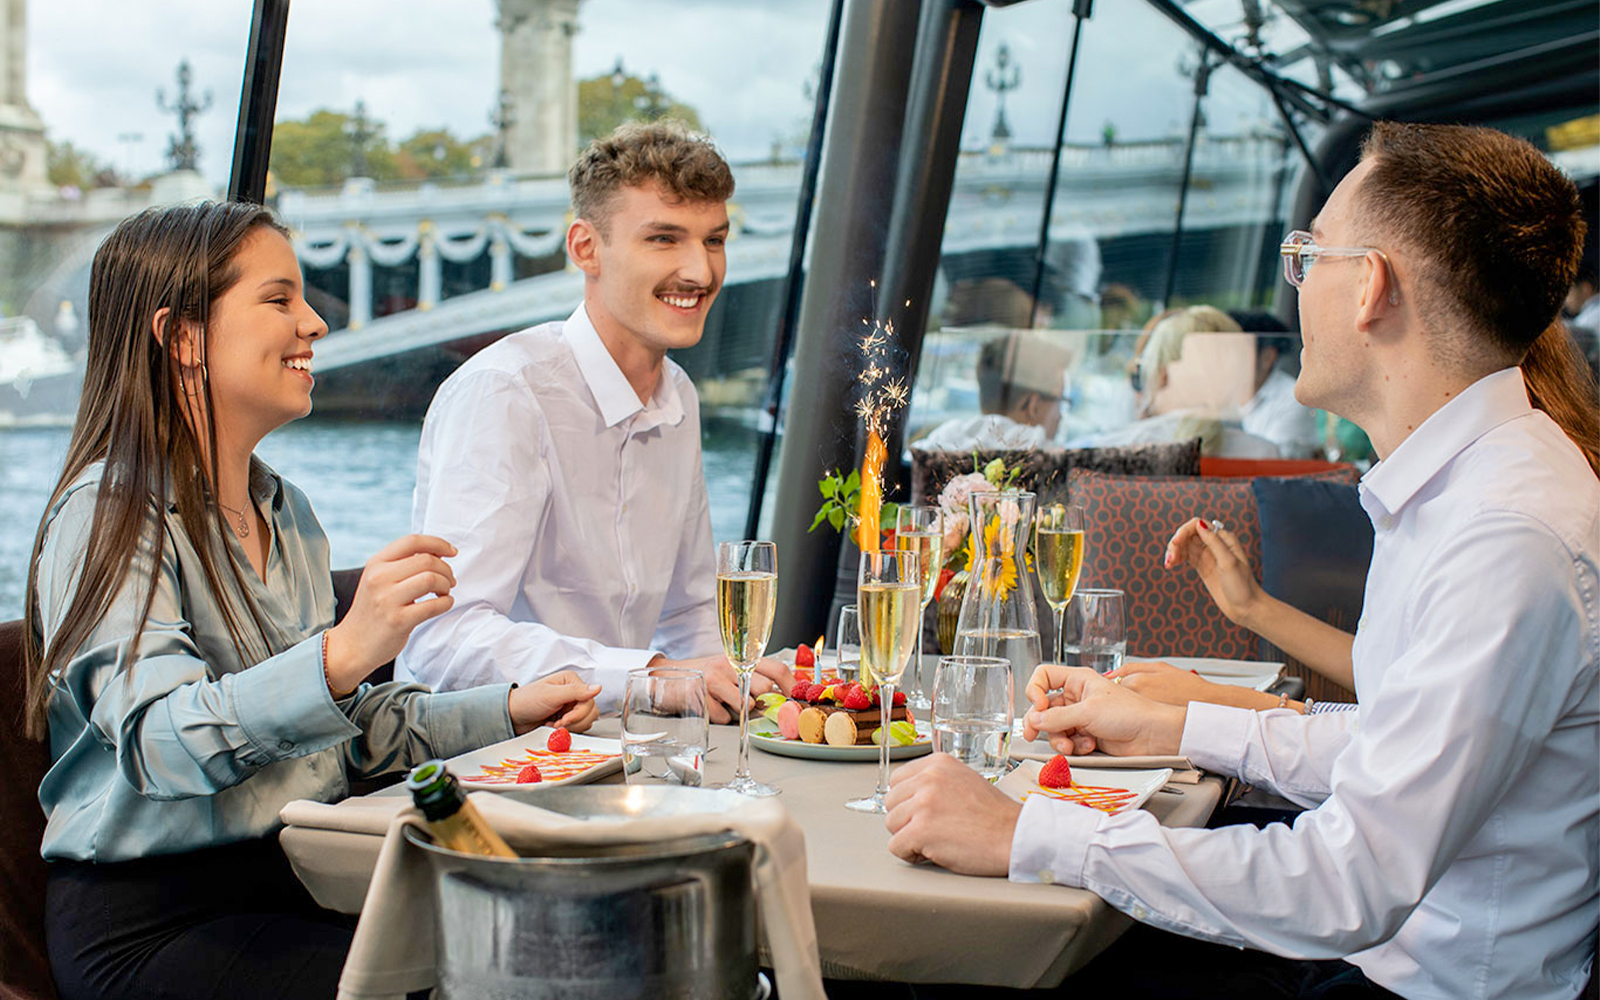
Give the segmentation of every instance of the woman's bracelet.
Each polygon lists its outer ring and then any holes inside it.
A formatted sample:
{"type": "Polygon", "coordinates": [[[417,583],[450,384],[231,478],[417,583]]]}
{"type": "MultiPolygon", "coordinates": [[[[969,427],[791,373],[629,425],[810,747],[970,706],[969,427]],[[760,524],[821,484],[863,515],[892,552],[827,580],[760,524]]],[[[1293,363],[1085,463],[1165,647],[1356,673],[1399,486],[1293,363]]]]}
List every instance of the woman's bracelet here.
{"type": "Polygon", "coordinates": [[[328,639],[330,630],[325,629],[321,636],[321,655],[325,682],[333,699],[337,701],[346,697],[353,692],[349,691],[340,692],[332,680],[328,667],[328,639]]]}

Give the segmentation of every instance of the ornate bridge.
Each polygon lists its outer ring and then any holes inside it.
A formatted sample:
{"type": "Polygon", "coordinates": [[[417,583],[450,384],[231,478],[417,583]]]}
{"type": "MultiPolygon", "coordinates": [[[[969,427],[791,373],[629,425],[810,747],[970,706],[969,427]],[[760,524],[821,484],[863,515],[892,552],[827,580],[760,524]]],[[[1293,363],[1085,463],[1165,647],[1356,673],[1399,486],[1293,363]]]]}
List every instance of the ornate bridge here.
{"type": "MultiPolygon", "coordinates": [[[[371,180],[355,179],[336,192],[285,191],[278,210],[293,230],[296,250],[313,284],[319,271],[347,266],[349,319],[318,348],[319,369],[326,370],[561,317],[581,300],[581,275],[557,263],[570,213],[564,177],[514,177],[500,172],[481,182],[456,186],[428,184],[377,187],[371,180]],[[379,268],[414,270],[413,307],[374,317],[374,276],[379,268]],[[488,258],[485,287],[445,297],[443,265],[479,263],[488,258]],[[520,257],[522,271],[556,268],[516,280],[520,257]]],[[[1093,297],[1099,282],[1098,242],[1110,238],[1172,231],[1182,170],[1181,141],[1066,148],[1050,228],[1052,243],[1080,244],[1078,273],[1068,277],[1070,287],[1093,297]]],[[[1049,150],[1014,150],[999,154],[963,154],[947,219],[944,253],[950,255],[1034,246],[1052,154],[1049,150]]],[[[1196,150],[1184,225],[1185,231],[1268,224],[1274,216],[1280,172],[1292,167],[1279,137],[1261,135],[1199,141],[1196,150]]],[[[781,278],[787,266],[800,179],[799,165],[736,166],[737,193],[729,208],[733,225],[728,247],[728,284],[735,285],[781,278]]],[[[829,248],[811,246],[809,254],[826,253],[829,248]]]]}

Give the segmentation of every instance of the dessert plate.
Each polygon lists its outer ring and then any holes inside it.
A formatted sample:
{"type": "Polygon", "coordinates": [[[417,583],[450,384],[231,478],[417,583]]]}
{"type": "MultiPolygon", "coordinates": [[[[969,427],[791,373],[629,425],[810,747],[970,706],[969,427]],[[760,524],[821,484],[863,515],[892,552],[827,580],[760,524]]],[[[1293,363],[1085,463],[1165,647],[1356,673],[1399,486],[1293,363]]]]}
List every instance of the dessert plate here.
{"type": "Polygon", "coordinates": [[[545,748],[553,729],[540,727],[528,733],[447,760],[446,764],[465,789],[490,791],[527,790],[588,782],[620,770],[623,765],[620,740],[573,734],[570,751],[552,752],[545,748]],[[520,784],[516,781],[518,772],[529,763],[537,765],[543,777],[540,782],[520,784]]]}
{"type": "MultiPolygon", "coordinates": [[[[769,719],[761,718],[750,721],[750,745],[772,754],[804,759],[837,761],[874,762],[879,761],[880,749],[875,743],[861,746],[835,746],[824,743],[814,744],[783,738],[776,723],[769,719]]],[[[907,760],[930,753],[932,749],[931,730],[927,723],[919,719],[916,723],[917,739],[913,744],[890,746],[890,760],[907,760]]]]}
{"type": "Polygon", "coordinates": [[[1013,797],[1024,801],[1032,795],[1041,795],[1090,807],[1112,815],[1140,807],[1172,777],[1172,770],[1168,768],[1143,770],[1072,767],[1072,787],[1065,789],[1046,789],[1036,782],[1042,765],[1036,761],[1023,761],[998,782],[998,787],[1013,797]]]}

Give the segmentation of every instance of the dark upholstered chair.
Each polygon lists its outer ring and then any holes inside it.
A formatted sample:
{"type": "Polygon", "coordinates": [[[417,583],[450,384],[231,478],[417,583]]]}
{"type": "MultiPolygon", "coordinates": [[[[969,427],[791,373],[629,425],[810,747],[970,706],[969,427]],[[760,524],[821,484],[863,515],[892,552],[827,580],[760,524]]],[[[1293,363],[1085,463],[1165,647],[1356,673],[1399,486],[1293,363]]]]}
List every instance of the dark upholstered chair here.
{"type": "MultiPolygon", "coordinates": [[[[342,620],[349,608],[359,584],[363,569],[359,568],[332,571],[333,586],[336,600],[336,621],[342,620]]],[[[387,682],[394,679],[394,662],[390,661],[377,669],[368,677],[368,681],[374,684],[387,682]]]]}
{"type": "Polygon", "coordinates": [[[0,782],[0,891],[0,1000],[56,1000],[44,940],[44,906],[46,865],[39,855],[45,819],[36,792],[50,762],[47,744],[25,737],[22,722],[26,682],[22,661],[23,622],[13,621],[0,624],[0,761],[4,761],[4,780],[0,782]]]}

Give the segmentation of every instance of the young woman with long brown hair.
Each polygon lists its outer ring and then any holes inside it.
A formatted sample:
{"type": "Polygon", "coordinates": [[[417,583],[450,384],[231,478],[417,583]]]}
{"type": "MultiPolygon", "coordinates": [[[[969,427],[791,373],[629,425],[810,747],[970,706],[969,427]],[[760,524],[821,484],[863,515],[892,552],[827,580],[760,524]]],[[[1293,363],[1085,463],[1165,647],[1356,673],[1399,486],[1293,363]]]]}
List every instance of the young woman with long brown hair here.
{"type": "Polygon", "coordinates": [[[414,625],[451,607],[453,545],[417,534],[392,543],[368,563],[348,615],[336,626],[327,542],[303,494],[252,455],[264,434],[310,411],[312,346],[328,329],[304,298],[301,273],[284,229],[260,206],[204,203],[147,211],[120,224],[97,252],[90,277],[88,372],[67,459],[36,537],[27,590],[30,726],[49,738],[53,764],[39,790],[48,821],[41,851],[50,865],[46,926],[52,965],[62,999],[124,997],[331,997],[353,929],[348,919],[319,909],[299,885],[276,843],[279,809],[294,798],[336,799],[351,781],[485,745],[546,722],[582,729],[594,719],[594,689],[569,671],[525,687],[491,686],[437,696],[416,685],[362,683],[401,649],[414,625]]]}

